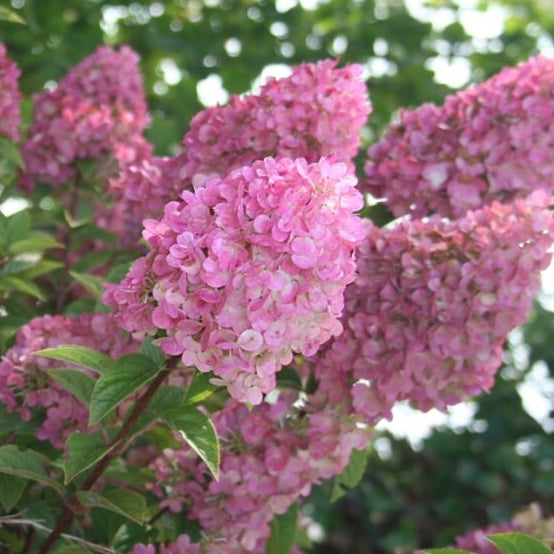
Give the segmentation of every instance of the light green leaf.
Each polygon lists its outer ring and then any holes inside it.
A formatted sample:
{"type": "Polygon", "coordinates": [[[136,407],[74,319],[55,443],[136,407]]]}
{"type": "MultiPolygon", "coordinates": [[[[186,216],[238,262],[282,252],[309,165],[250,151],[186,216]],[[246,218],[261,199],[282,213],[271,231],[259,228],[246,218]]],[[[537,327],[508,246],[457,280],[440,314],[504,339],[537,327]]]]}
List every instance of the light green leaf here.
{"type": "Polygon", "coordinates": [[[69,274],[96,298],[101,298],[104,288],[103,284],[104,280],[98,277],[92,275],[79,273],[74,271],[70,271],[69,274]]]}
{"type": "Polygon", "coordinates": [[[34,297],[40,300],[43,300],[43,294],[40,288],[32,281],[11,275],[6,275],[1,277],[0,278],[0,290],[4,290],[8,291],[15,290],[34,297]]]}
{"type": "Polygon", "coordinates": [[[353,488],[359,483],[363,476],[367,464],[368,454],[368,449],[362,450],[353,450],[351,454],[349,462],[341,474],[335,477],[334,480],[330,501],[334,502],[343,496],[347,489],[353,488]]]}
{"type": "Polygon", "coordinates": [[[40,233],[33,233],[26,237],[10,244],[8,251],[11,255],[16,255],[24,253],[39,252],[47,249],[56,248],[61,248],[64,246],[49,235],[40,233]]]}
{"type": "Polygon", "coordinates": [[[192,406],[189,406],[173,410],[169,410],[163,415],[163,419],[169,427],[179,432],[193,450],[197,453],[217,480],[219,477],[219,471],[220,457],[219,442],[215,428],[210,419],[196,408],[192,406]]]}
{"type": "Polygon", "coordinates": [[[62,361],[74,363],[101,373],[112,370],[115,365],[115,360],[100,352],[80,346],[66,345],[62,345],[54,348],[49,348],[34,352],[33,355],[45,357],[62,361]]]}
{"type": "Polygon", "coordinates": [[[98,379],[93,390],[90,403],[89,426],[100,421],[114,408],[133,393],[154,378],[159,371],[158,367],[149,357],[138,354],[128,354],[118,359],[113,366],[98,379]]]}
{"type": "Polygon", "coordinates": [[[141,525],[142,525],[147,513],[146,503],[144,497],[134,491],[123,489],[105,491],[101,494],[89,491],[78,491],[77,498],[82,505],[93,508],[102,508],[119,514],[141,525]]]}
{"type": "Polygon", "coordinates": [[[491,535],[486,538],[503,554],[552,554],[552,551],[543,543],[532,536],[517,532],[512,532],[508,533],[504,533],[491,535]]]}
{"type": "Polygon", "coordinates": [[[16,12],[3,6],[0,6],[0,20],[8,21],[11,22],[26,25],[25,20],[16,12]]]}
{"type": "Polygon", "coordinates": [[[48,374],[56,381],[72,394],[82,403],[86,406],[89,404],[92,393],[94,387],[95,381],[92,377],[76,369],[65,368],[48,370],[48,374]]]}
{"type": "Polygon", "coordinates": [[[25,271],[25,277],[30,278],[34,278],[43,275],[60,268],[63,267],[63,263],[58,261],[48,260],[43,259],[37,262],[30,268],[25,271]]]}
{"type": "Polygon", "coordinates": [[[188,405],[192,405],[201,402],[213,394],[219,387],[209,382],[209,380],[214,377],[212,373],[204,373],[197,371],[194,376],[186,392],[184,403],[188,405]]]}
{"type": "Polygon", "coordinates": [[[0,473],[0,503],[4,508],[6,512],[10,512],[17,504],[19,500],[27,482],[26,480],[20,477],[16,477],[12,475],[8,475],[0,473]]]}
{"type": "Polygon", "coordinates": [[[271,523],[271,533],[266,545],[265,554],[288,554],[293,546],[297,530],[298,518],[298,504],[294,503],[285,513],[276,516],[271,523]]]}
{"type": "Polygon", "coordinates": [[[0,273],[2,275],[12,275],[19,274],[31,268],[36,264],[32,261],[18,260],[16,259],[9,262],[1,268],[0,273]]]}
{"type": "Polygon", "coordinates": [[[29,209],[24,209],[10,216],[6,222],[6,242],[9,244],[25,238],[29,233],[31,223],[29,209]]]}
{"type": "Polygon", "coordinates": [[[108,453],[115,445],[110,446],[106,446],[103,434],[99,431],[91,434],[87,434],[77,431],[68,437],[67,446],[69,456],[64,462],[65,484],[70,483],[74,478],[94,465],[108,453]]]}
{"type": "Polygon", "coordinates": [[[0,447],[0,473],[6,474],[33,480],[54,488],[60,495],[64,495],[64,487],[58,482],[50,477],[44,468],[50,465],[49,460],[44,456],[32,450],[25,450],[21,451],[14,445],[6,445],[0,447]]]}

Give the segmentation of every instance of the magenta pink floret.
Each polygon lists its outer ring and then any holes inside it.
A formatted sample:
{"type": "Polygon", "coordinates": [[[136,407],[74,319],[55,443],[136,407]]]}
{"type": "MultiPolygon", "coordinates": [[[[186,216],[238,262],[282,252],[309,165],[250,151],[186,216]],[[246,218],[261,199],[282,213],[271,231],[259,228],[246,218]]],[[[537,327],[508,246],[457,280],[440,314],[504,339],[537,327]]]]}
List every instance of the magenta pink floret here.
{"type": "Polygon", "coordinates": [[[291,361],[294,352],[311,355],[332,336],[340,334],[342,328],[338,320],[342,312],[344,287],[355,279],[354,248],[362,241],[365,232],[361,220],[352,213],[363,207],[362,195],[354,188],[356,180],[341,163],[320,162],[308,165],[303,159],[294,160],[268,158],[232,172],[226,179],[212,178],[194,192],[184,191],[182,201],[167,203],[162,220],[146,220],[144,236],[153,248],[147,256],[137,260],[126,278],[119,285],[108,285],[104,300],[116,309],[116,317],[124,329],[134,333],[146,333],[164,329],[168,336],[158,342],[167,354],[182,356],[185,366],[195,366],[201,371],[213,371],[236,399],[254,404],[261,403],[262,395],[274,389],[276,371],[291,361]]]}
{"type": "Polygon", "coordinates": [[[20,72],[16,64],[7,57],[7,52],[5,46],[0,43],[0,134],[14,141],[19,140],[20,112],[19,104],[21,97],[18,86],[18,80],[20,72]]]}
{"type": "Polygon", "coordinates": [[[410,111],[400,110],[400,122],[391,125],[382,140],[369,148],[366,169],[367,179],[361,183],[362,188],[377,197],[385,197],[395,216],[410,213],[419,216],[435,213],[447,216],[459,217],[494,200],[505,201],[524,196],[537,189],[554,191],[554,60],[539,56],[512,68],[506,68],[492,78],[474,87],[448,97],[443,106],[425,105],[410,111]]]}

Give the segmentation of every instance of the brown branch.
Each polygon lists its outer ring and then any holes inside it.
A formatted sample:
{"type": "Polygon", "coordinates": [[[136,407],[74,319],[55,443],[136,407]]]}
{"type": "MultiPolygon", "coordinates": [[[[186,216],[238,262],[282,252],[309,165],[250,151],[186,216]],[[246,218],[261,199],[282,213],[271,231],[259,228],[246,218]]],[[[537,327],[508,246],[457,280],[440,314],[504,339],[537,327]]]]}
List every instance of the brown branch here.
{"type": "MultiPolygon", "coordinates": [[[[132,437],[131,431],[140,416],[144,411],[148,403],[159,388],[177,362],[178,358],[175,358],[168,363],[167,368],[160,371],[144,393],[137,401],[129,416],[112,442],[112,447],[94,468],[78,491],[83,491],[90,490],[109,464],[126,449],[132,437]]],[[[67,509],[62,515],[57,524],[39,550],[37,554],[46,554],[64,532],[66,528],[70,526],[74,517],[75,511],[71,509],[67,509]]]]}

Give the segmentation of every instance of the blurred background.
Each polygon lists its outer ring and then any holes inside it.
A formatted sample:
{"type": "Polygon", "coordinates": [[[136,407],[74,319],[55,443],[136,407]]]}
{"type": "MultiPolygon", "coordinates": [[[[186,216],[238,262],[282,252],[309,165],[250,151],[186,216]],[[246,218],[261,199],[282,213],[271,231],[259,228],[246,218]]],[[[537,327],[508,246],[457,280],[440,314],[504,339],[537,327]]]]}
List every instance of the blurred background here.
{"type": "MultiPolygon", "coordinates": [[[[374,111],[362,138],[366,146],[378,137],[399,107],[414,107],[425,102],[440,103],[447,94],[491,76],[507,65],[513,65],[539,53],[554,57],[554,0],[427,0],[171,0],[167,1],[65,0],[0,0],[0,13],[25,24],[0,21],[0,38],[22,70],[21,87],[26,96],[54,84],[70,67],[92,53],[100,43],[129,44],[139,53],[152,120],[147,134],[159,154],[174,154],[192,116],[204,107],[226,102],[230,95],[253,91],[268,75],[285,76],[290,65],[331,57],[363,65],[374,111]]],[[[514,333],[506,348],[505,364],[491,393],[443,414],[432,412],[424,417],[400,405],[392,423],[380,425],[370,461],[361,484],[330,505],[331,486],[326,483],[315,490],[304,509],[308,519],[304,549],[318,554],[409,552],[419,546],[441,546],[451,543],[454,536],[489,523],[509,520],[516,511],[536,500],[548,515],[554,506],[554,420],[552,415],[554,356],[553,280],[545,276],[545,292],[535,307],[528,325],[514,333]]],[[[31,107],[28,99],[23,107],[29,119],[31,107]]]]}

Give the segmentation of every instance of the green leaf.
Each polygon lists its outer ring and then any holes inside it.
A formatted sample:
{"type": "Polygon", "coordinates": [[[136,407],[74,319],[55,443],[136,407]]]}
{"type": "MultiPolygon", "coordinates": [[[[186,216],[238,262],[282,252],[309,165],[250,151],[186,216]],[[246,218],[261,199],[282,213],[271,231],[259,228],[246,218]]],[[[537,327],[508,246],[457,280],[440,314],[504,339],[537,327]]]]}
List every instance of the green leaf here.
{"type": "Polygon", "coordinates": [[[82,346],[63,345],[57,347],[44,349],[33,353],[33,355],[42,356],[49,358],[72,363],[88,368],[100,373],[112,370],[116,362],[105,354],[82,346]]]}
{"type": "Polygon", "coordinates": [[[65,544],[55,548],[52,554],[90,554],[94,552],[82,544],[77,544],[65,544]]]}
{"type": "Polygon", "coordinates": [[[0,275],[12,275],[19,274],[29,269],[34,266],[35,262],[31,261],[19,260],[12,260],[0,269],[0,275]]]}
{"type": "Polygon", "coordinates": [[[118,359],[113,366],[98,379],[93,390],[90,403],[89,426],[100,421],[114,408],[133,393],[151,380],[159,371],[158,367],[149,357],[139,354],[128,354],[118,359]]]}
{"type": "Polygon", "coordinates": [[[60,368],[58,369],[48,370],[48,374],[56,381],[72,394],[82,403],[88,407],[95,383],[95,379],[79,370],[68,368],[60,368]]]}
{"type": "Polygon", "coordinates": [[[33,233],[26,238],[24,238],[10,244],[8,251],[11,255],[16,255],[24,253],[37,252],[53,248],[63,248],[63,245],[47,234],[37,233],[33,233]]]}
{"type": "Polygon", "coordinates": [[[162,366],[165,360],[165,356],[162,350],[157,346],[152,344],[152,337],[146,337],[143,342],[141,346],[141,354],[142,354],[150,358],[158,367],[162,366]]]}
{"type": "Polygon", "coordinates": [[[29,211],[27,208],[11,215],[7,220],[6,225],[6,240],[7,244],[13,243],[28,237],[31,221],[29,211]]]}
{"type": "Polygon", "coordinates": [[[0,6],[0,20],[26,25],[25,20],[17,13],[13,10],[7,8],[3,6],[0,6]]]}
{"type": "Polygon", "coordinates": [[[74,271],[70,271],[69,274],[96,298],[101,298],[104,288],[103,284],[104,280],[98,277],[92,275],[79,273],[74,271]]]}
{"type": "Polygon", "coordinates": [[[34,278],[48,273],[59,268],[63,267],[63,263],[58,261],[48,260],[43,259],[37,262],[30,268],[25,271],[25,277],[30,278],[34,278]]]}
{"type": "Polygon", "coordinates": [[[204,373],[197,371],[194,376],[186,392],[184,403],[188,405],[192,405],[201,402],[213,394],[219,387],[209,382],[213,378],[213,374],[209,373],[204,373]]]}
{"type": "Polygon", "coordinates": [[[343,496],[347,489],[355,487],[361,480],[365,471],[369,452],[367,448],[363,450],[353,450],[351,454],[349,462],[341,474],[335,477],[330,501],[334,502],[343,496]]]}
{"type": "Polygon", "coordinates": [[[94,465],[108,453],[115,445],[109,446],[106,445],[102,432],[98,431],[91,434],[87,434],[77,431],[68,437],[67,446],[69,456],[64,462],[65,484],[70,483],[74,478],[94,465]]]}
{"type": "Polygon", "coordinates": [[[10,512],[17,504],[19,500],[27,482],[24,478],[16,477],[12,475],[0,474],[0,503],[4,508],[6,512],[10,512]]]}
{"type": "Polygon", "coordinates": [[[476,554],[473,552],[469,552],[469,550],[461,550],[458,548],[429,548],[422,551],[426,554],[476,554]]]}
{"type": "Polygon", "coordinates": [[[552,551],[543,543],[532,536],[517,532],[512,532],[508,533],[496,534],[486,537],[502,554],[552,554],[552,551]]]}
{"type": "Polygon", "coordinates": [[[298,504],[294,503],[285,513],[276,516],[271,523],[271,533],[266,545],[265,554],[288,554],[294,543],[297,530],[298,516],[298,504]]]}
{"type": "Polygon", "coordinates": [[[162,417],[169,427],[179,432],[193,450],[197,453],[217,480],[219,476],[220,453],[219,446],[219,442],[215,428],[210,419],[196,408],[192,406],[169,410],[162,417]]]}
{"type": "Polygon", "coordinates": [[[1,277],[0,278],[0,290],[4,290],[8,291],[15,290],[34,297],[40,300],[43,300],[43,294],[40,288],[32,281],[11,275],[6,275],[1,277]]]}
{"type": "Polygon", "coordinates": [[[294,369],[286,367],[280,370],[277,374],[277,384],[280,388],[284,388],[296,390],[303,390],[302,383],[297,373],[294,369]]]}
{"type": "Polygon", "coordinates": [[[37,452],[30,450],[21,451],[14,445],[6,445],[0,447],[0,473],[6,474],[33,480],[54,488],[59,494],[63,496],[65,491],[63,486],[58,482],[50,477],[43,467],[51,465],[48,459],[37,452]]]}
{"type": "Polygon", "coordinates": [[[101,494],[89,491],[79,491],[76,496],[81,504],[93,508],[102,508],[119,514],[141,525],[143,524],[147,512],[145,500],[143,496],[133,491],[124,489],[106,491],[101,494]]]}

